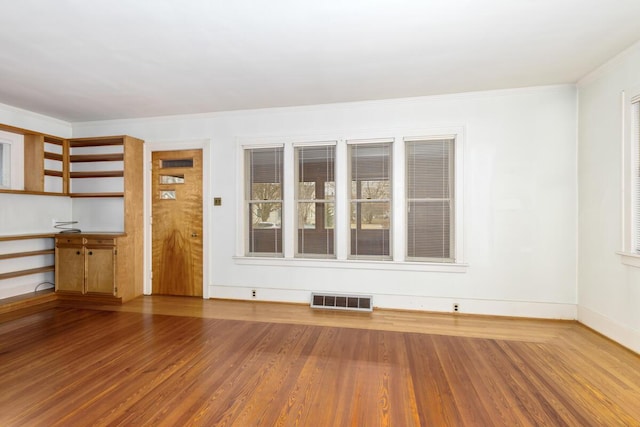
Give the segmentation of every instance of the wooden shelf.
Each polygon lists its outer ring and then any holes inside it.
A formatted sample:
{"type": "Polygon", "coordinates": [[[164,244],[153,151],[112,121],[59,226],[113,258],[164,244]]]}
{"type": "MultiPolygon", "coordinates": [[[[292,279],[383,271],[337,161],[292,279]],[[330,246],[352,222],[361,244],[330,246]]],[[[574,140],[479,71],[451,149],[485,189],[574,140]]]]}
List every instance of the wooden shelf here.
{"type": "Polygon", "coordinates": [[[54,238],[56,234],[54,233],[35,233],[33,234],[8,235],[0,235],[0,241],[5,241],[26,240],[34,239],[49,238],[54,238]]]}
{"type": "Polygon", "coordinates": [[[64,193],[52,192],[36,191],[16,190],[0,189],[0,193],[13,194],[31,195],[48,196],[68,196],[68,194],[64,193]]]}
{"type": "Polygon", "coordinates": [[[44,171],[44,175],[46,176],[63,177],[63,172],[61,171],[53,170],[49,170],[45,169],[44,171]]]}
{"type": "Polygon", "coordinates": [[[63,161],[63,157],[62,154],[54,153],[45,151],[44,154],[44,158],[50,160],[59,161],[63,161]]]}
{"type": "Polygon", "coordinates": [[[53,271],[55,270],[54,264],[49,266],[47,266],[30,269],[15,271],[0,274],[0,280],[35,274],[53,271]]]}
{"type": "Polygon", "coordinates": [[[62,146],[64,145],[64,139],[57,138],[50,136],[45,135],[44,138],[44,142],[46,143],[62,146]]]}
{"type": "Polygon", "coordinates": [[[26,257],[41,255],[51,255],[55,254],[55,250],[53,249],[50,249],[46,250],[42,250],[26,252],[14,253],[4,254],[0,254],[0,260],[7,259],[26,257]]]}
{"type": "Polygon", "coordinates": [[[74,148],[77,147],[87,147],[110,146],[120,146],[124,145],[124,137],[106,137],[104,138],[98,138],[76,139],[70,141],[70,147],[74,148]]]}
{"type": "Polygon", "coordinates": [[[124,197],[124,193],[116,192],[112,192],[114,193],[69,193],[69,196],[73,198],[105,198],[124,197]]]}
{"type": "Polygon", "coordinates": [[[93,162],[116,161],[124,161],[124,153],[111,153],[109,154],[98,154],[76,155],[70,155],[70,163],[81,162],[93,162]]]}
{"type": "Polygon", "coordinates": [[[121,170],[119,171],[102,171],[80,172],[70,172],[70,178],[100,178],[119,177],[123,177],[125,173],[121,170]]]}

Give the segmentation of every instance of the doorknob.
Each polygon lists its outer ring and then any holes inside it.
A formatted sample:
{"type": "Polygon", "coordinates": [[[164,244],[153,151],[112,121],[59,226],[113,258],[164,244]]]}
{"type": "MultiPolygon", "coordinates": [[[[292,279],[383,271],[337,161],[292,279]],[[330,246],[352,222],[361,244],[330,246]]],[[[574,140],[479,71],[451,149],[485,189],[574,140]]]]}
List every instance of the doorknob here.
{"type": "Polygon", "coordinates": [[[192,232],[191,237],[198,237],[198,234],[194,232],[192,232]]]}

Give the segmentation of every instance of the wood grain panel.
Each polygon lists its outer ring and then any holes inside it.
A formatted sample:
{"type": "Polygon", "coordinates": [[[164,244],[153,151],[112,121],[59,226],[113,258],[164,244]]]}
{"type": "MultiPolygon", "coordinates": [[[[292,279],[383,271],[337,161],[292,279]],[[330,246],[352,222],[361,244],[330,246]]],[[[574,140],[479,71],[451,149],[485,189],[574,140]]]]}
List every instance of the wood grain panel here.
{"type": "MultiPolygon", "coordinates": [[[[405,332],[376,329],[380,318],[359,316],[368,329],[152,314],[125,311],[128,304],[108,310],[53,309],[0,324],[0,426],[136,425],[319,426],[373,425],[390,426],[557,426],[640,425],[640,357],[575,322],[560,322],[405,313],[395,327],[423,325],[423,332],[405,332]],[[446,326],[451,333],[429,333],[427,318],[446,326]]],[[[335,325],[353,320],[347,313],[332,313],[331,320],[335,325]]],[[[296,313],[300,307],[274,303],[281,313],[296,313]]],[[[147,311],[149,296],[140,304],[131,304],[131,309],[147,311]]],[[[258,304],[245,304],[262,314],[269,311],[258,304]]],[[[379,316],[393,318],[397,313],[383,311],[379,316]]],[[[238,304],[230,303],[230,313],[238,304]]]]}
{"type": "Polygon", "coordinates": [[[63,291],[68,292],[83,293],[85,280],[84,274],[85,270],[84,248],[82,245],[70,246],[62,246],[58,245],[56,249],[55,262],[56,266],[55,275],[56,291],[63,291]]]}
{"type": "Polygon", "coordinates": [[[114,294],[115,264],[115,247],[88,246],[88,244],[85,249],[86,271],[86,293],[114,294]]]}
{"type": "Polygon", "coordinates": [[[152,269],[153,273],[152,286],[154,294],[202,296],[203,279],[202,194],[202,150],[152,152],[152,269]],[[193,167],[161,168],[161,161],[174,159],[193,159],[193,167]],[[161,184],[161,175],[179,175],[184,177],[184,183],[161,184]],[[164,190],[175,191],[175,199],[163,199],[159,193],[164,190]]]}
{"type": "Polygon", "coordinates": [[[144,152],[144,141],[126,135],[124,139],[124,152],[125,156],[124,165],[124,178],[125,204],[124,223],[127,236],[123,239],[119,239],[118,268],[118,277],[117,282],[127,286],[119,286],[118,293],[125,302],[143,294],[144,258],[143,250],[144,240],[144,188],[143,183],[144,171],[144,152]]]}
{"type": "Polygon", "coordinates": [[[24,134],[24,191],[36,191],[40,192],[44,191],[44,135],[24,134]]]}

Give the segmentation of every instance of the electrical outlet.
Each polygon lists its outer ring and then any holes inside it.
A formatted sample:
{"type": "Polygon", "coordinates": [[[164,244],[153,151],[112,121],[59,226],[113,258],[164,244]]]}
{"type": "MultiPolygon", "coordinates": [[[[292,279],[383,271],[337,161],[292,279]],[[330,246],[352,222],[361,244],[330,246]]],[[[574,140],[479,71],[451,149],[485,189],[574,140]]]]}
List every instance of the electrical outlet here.
{"type": "Polygon", "coordinates": [[[458,303],[454,303],[453,306],[453,312],[459,312],[459,305],[458,303]]]}
{"type": "Polygon", "coordinates": [[[256,298],[256,290],[254,290],[256,289],[252,290],[252,298],[256,298]]]}

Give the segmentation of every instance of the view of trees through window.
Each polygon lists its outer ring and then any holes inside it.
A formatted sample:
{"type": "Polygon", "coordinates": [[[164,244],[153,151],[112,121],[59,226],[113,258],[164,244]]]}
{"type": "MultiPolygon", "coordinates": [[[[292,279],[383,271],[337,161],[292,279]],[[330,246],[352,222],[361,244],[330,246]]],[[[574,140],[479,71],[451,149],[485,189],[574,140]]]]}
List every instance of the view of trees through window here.
{"type": "Polygon", "coordinates": [[[295,145],[286,170],[292,174],[292,183],[284,183],[284,147],[245,149],[246,202],[248,217],[248,254],[283,256],[282,230],[285,225],[290,232],[293,255],[297,257],[324,258],[336,258],[336,238],[344,246],[343,256],[349,259],[392,260],[397,258],[392,252],[392,239],[404,250],[397,255],[399,260],[437,262],[455,262],[455,206],[454,189],[456,136],[438,136],[431,138],[405,138],[403,149],[403,161],[396,164],[404,178],[404,188],[400,194],[394,196],[393,187],[396,171],[392,171],[392,156],[394,139],[360,140],[295,145]],[[341,142],[346,149],[341,178],[347,181],[336,182],[336,150],[341,142]],[[291,214],[291,224],[283,224],[283,210],[286,187],[293,206],[287,206],[286,222],[291,214]],[[399,230],[393,228],[392,212],[395,208],[393,213],[403,215],[399,230]],[[393,201],[395,197],[404,208],[399,212],[393,201]],[[341,214],[336,218],[336,199],[337,195],[341,214]]]}
{"type": "Polygon", "coordinates": [[[297,169],[297,225],[298,231],[297,254],[328,257],[334,257],[335,197],[335,182],[334,173],[335,145],[324,145],[315,147],[296,147],[297,169]]]}
{"type": "Polygon", "coordinates": [[[349,144],[351,185],[350,204],[351,221],[350,219],[351,237],[350,253],[352,257],[369,256],[381,257],[385,259],[390,257],[391,192],[391,142],[383,143],[349,144]]]}
{"type": "Polygon", "coordinates": [[[249,245],[248,249],[250,253],[282,254],[282,217],[283,193],[282,189],[283,181],[283,148],[278,146],[273,148],[262,148],[247,150],[245,154],[245,160],[248,173],[247,188],[247,200],[249,216],[249,245]]]}
{"type": "MultiPolygon", "coordinates": [[[[281,219],[281,202],[254,202],[252,205],[252,221],[254,226],[259,227],[265,223],[273,223],[280,227],[281,219]]],[[[279,200],[281,199],[281,183],[254,183],[252,186],[252,192],[251,199],[254,200],[268,201],[279,200]]]]}

